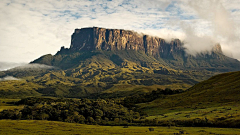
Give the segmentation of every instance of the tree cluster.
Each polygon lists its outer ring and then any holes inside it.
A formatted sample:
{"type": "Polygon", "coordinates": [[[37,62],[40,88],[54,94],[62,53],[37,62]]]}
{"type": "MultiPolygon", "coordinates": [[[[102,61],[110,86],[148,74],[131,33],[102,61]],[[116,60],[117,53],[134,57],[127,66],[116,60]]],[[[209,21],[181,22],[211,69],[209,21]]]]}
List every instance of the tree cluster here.
{"type": "Polygon", "coordinates": [[[68,122],[72,122],[88,124],[114,125],[122,125],[133,122],[133,120],[140,118],[140,113],[129,110],[125,107],[119,104],[117,104],[112,100],[106,100],[100,99],[96,100],[82,99],[78,100],[68,99],[59,99],[37,98],[28,98],[19,101],[15,104],[25,104],[24,108],[20,110],[17,109],[13,110],[5,110],[0,113],[0,119],[25,119],[46,120],[61,121],[68,122]]]}
{"type": "Polygon", "coordinates": [[[138,94],[131,96],[126,97],[122,102],[123,105],[127,107],[132,107],[136,105],[134,104],[143,103],[150,102],[158,98],[164,98],[166,94],[167,95],[171,95],[180,93],[185,92],[181,89],[175,90],[173,90],[169,88],[164,89],[166,90],[160,89],[159,88],[155,91],[153,91],[149,93],[142,94],[138,94]]]}
{"type": "MultiPolygon", "coordinates": [[[[15,119],[44,120],[61,121],[66,122],[88,124],[111,125],[122,125],[126,127],[129,125],[148,126],[179,126],[202,127],[228,127],[237,128],[240,126],[240,122],[238,120],[234,120],[231,116],[224,117],[212,119],[208,119],[207,117],[203,118],[186,119],[176,120],[172,119],[168,120],[154,119],[146,119],[145,116],[141,116],[138,112],[130,110],[120,104],[120,101],[115,99],[96,99],[98,100],[82,99],[77,100],[71,99],[62,99],[40,98],[25,98],[14,104],[20,105],[23,104],[25,105],[23,109],[3,110],[0,114],[0,119],[10,119],[17,120],[15,119]]],[[[151,93],[151,94],[156,93],[156,91],[151,93]]]]}

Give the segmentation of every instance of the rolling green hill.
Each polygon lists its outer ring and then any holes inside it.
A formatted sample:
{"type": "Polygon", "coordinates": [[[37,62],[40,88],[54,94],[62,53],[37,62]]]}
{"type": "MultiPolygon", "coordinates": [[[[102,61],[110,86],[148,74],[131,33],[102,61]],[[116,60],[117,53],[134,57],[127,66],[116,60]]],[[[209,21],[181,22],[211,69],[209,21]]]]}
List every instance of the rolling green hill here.
{"type": "Polygon", "coordinates": [[[141,109],[154,115],[156,114],[160,114],[167,110],[173,110],[177,111],[182,110],[188,110],[203,109],[211,107],[217,107],[227,105],[239,105],[240,103],[240,98],[239,100],[240,92],[240,71],[236,71],[238,72],[232,72],[221,74],[214,76],[207,80],[201,82],[188,89],[186,92],[174,95],[167,96],[163,99],[160,98],[153,101],[149,103],[144,104],[140,104],[141,108],[141,109]]]}
{"type": "Polygon", "coordinates": [[[150,102],[144,103],[140,103],[136,105],[139,111],[149,115],[147,118],[148,119],[157,125],[180,125],[189,126],[228,127],[239,127],[240,123],[240,98],[239,100],[240,92],[240,71],[236,72],[231,72],[218,75],[214,76],[207,80],[199,83],[190,88],[186,91],[182,93],[172,95],[158,96],[158,98],[150,102]]]}

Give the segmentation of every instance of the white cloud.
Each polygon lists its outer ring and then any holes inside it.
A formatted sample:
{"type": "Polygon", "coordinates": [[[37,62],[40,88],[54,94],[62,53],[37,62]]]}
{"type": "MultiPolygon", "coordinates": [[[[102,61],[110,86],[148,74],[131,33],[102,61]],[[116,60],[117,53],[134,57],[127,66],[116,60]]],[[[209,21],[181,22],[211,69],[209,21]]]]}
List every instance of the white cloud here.
{"type": "Polygon", "coordinates": [[[208,21],[212,23],[213,34],[217,36],[220,36],[229,40],[239,40],[237,35],[236,32],[236,25],[232,19],[231,16],[230,12],[224,7],[222,2],[218,0],[205,0],[201,1],[189,1],[188,3],[196,12],[199,16],[199,17],[208,21]]]}
{"type": "Polygon", "coordinates": [[[195,54],[201,52],[205,50],[210,51],[214,44],[219,43],[222,45],[223,51],[226,55],[231,56],[235,58],[240,59],[239,51],[235,51],[239,49],[240,40],[239,36],[240,36],[239,30],[240,24],[236,20],[240,19],[240,18],[236,15],[240,13],[239,7],[232,5],[235,4],[239,5],[239,2],[235,1],[219,0],[203,0],[199,1],[191,0],[183,0],[180,4],[181,9],[184,11],[184,14],[192,15],[196,17],[196,19],[186,20],[182,20],[179,18],[180,23],[177,23],[186,35],[186,39],[184,39],[185,43],[185,47],[187,47],[190,54],[195,54]]]}
{"type": "MultiPolygon", "coordinates": [[[[148,1],[142,0],[114,0],[110,1],[96,0],[92,1],[84,0],[76,0],[72,1],[64,0],[20,0],[0,0],[0,52],[0,61],[23,62],[29,62],[45,54],[50,53],[54,54],[59,50],[61,46],[70,47],[70,38],[75,28],[90,27],[94,26],[110,28],[128,29],[147,33],[156,36],[170,39],[187,37],[187,34],[185,30],[181,28],[181,22],[188,22],[194,29],[195,38],[205,35],[224,44],[232,51],[233,57],[240,58],[239,54],[236,50],[239,46],[236,39],[239,35],[238,20],[240,23],[240,5],[238,0],[233,0],[230,2],[226,0],[220,0],[220,2],[213,0],[204,0],[200,4],[196,1],[182,0],[152,0],[148,1]],[[228,44],[229,39],[235,37],[232,45],[228,44]],[[231,30],[236,30],[234,34],[231,30]]],[[[198,48],[199,45],[194,46],[194,42],[190,42],[193,48],[198,48]]]]}
{"type": "Polygon", "coordinates": [[[4,62],[0,62],[0,71],[2,71],[10,69],[18,66],[24,65],[27,63],[18,63],[4,62]]]}
{"type": "Polygon", "coordinates": [[[45,65],[43,64],[34,64],[20,63],[4,62],[0,62],[0,71],[4,71],[9,70],[13,71],[14,70],[26,70],[31,69],[29,70],[37,69],[35,70],[40,69],[57,69],[57,67],[45,65]]]}
{"type": "Polygon", "coordinates": [[[178,39],[183,40],[187,37],[186,36],[183,32],[169,29],[165,28],[161,29],[142,29],[141,31],[141,29],[136,32],[142,33],[153,36],[165,39],[168,43],[169,42],[173,39],[178,39]]]}
{"type": "Polygon", "coordinates": [[[0,78],[0,81],[4,81],[15,80],[22,80],[17,78],[16,78],[12,76],[5,76],[7,77],[0,78]]]}
{"type": "Polygon", "coordinates": [[[182,26],[182,28],[184,32],[186,35],[183,41],[184,41],[184,47],[185,47],[187,52],[192,55],[196,55],[198,53],[211,51],[213,47],[216,43],[216,41],[214,41],[214,39],[206,35],[201,35],[197,34],[191,26],[189,26],[185,23],[183,23],[182,26]]]}
{"type": "Polygon", "coordinates": [[[9,70],[12,70],[10,71],[17,70],[22,70],[37,69],[56,69],[56,67],[52,66],[50,66],[42,64],[25,64],[23,65],[17,66],[9,70]]]}

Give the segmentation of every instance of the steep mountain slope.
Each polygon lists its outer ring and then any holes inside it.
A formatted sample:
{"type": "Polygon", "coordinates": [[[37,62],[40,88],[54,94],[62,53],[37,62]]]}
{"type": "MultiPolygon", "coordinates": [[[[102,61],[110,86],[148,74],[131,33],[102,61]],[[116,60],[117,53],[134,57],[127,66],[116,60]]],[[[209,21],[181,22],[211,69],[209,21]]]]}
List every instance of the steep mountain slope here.
{"type": "Polygon", "coordinates": [[[40,60],[55,66],[62,68],[62,69],[22,70],[9,70],[2,73],[27,80],[28,81],[43,86],[37,90],[44,95],[73,97],[82,97],[89,96],[89,94],[96,93],[102,94],[103,93],[113,95],[112,93],[118,93],[118,96],[124,96],[135,93],[143,92],[147,92],[161,88],[169,87],[176,89],[181,88],[185,89],[204,79],[207,79],[212,73],[208,71],[188,71],[176,70],[165,66],[154,58],[155,57],[148,56],[144,53],[131,50],[124,51],[100,51],[86,52],[64,53],[59,52],[59,53],[49,59],[44,56],[39,59],[40,60]],[[146,86],[152,86],[147,89],[146,86]]]}
{"type": "MultiPolygon", "coordinates": [[[[132,85],[143,85],[147,86],[156,85],[162,85],[167,87],[178,88],[183,88],[185,89],[190,86],[201,80],[206,79],[213,73],[206,71],[199,72],[197,71],[188,71],[176,70],[169,67],[165,66],[161,63],[151,56],[147,56],[145,53],[132,50],[123,50],[121,51],[103,51],[83,52],[79,52],[68,54],[64,53],[64,54],[59,53],[51,58],[52,64],[54,66],[58,66],[64,69],[65,76],[66,76],[78,79],[79,80],[74,82],[79,86],[85,86],[84,89],[93,88],[97,90],[98,92],[106,90],[116,85],[122,85],[132,87],[132,85]],[[65,59],[68,63],[64,64],[65,59]],[[59,66],[58,63],[62,63],[59,66]]],[[[45,57],[43,57],[38,60],[45,59],[45,57]]]]}
{"type": "Polygon", "coordinates": [[[184,47],[182,42],[177,39],[172,40],[170,43],[165,41],[165,40],[157,37],[153,37],[146,35],[139,34],[135,32],[131,31],[114,29],[107,29],[94,27],[91,28],[76,29],[72,36],[71,45],[69,49],[62,48],[62,51],[68,51],[72,52],[77,51],[86,51],[101,50],[110,51],[129,50],[133,50],[143,52],[147,55],[155,58],[163,64],[167,64],[167,65],[177,69],[185,69],[187,68],[191,70],[195,68],[198,69],[221,70],[230,71],[235,70],[239,70],[240,65],[238,60],[233,59],[225,56],[222,52],[221,46],[218,44],[214,46],[212,52],[205,54],[199,54],[195,57],[187,54],[184,47]]]}

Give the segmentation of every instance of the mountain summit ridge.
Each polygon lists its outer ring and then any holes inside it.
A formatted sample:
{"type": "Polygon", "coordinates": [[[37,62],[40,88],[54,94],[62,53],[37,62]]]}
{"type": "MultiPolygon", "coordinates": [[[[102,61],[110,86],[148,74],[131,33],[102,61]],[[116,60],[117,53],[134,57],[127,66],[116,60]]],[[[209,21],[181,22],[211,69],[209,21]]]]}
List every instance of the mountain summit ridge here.
{"type": "MultiPolygon", "coordinates": [[[[164,39],[147,35],[137,33],[137,32],[129,30],[117,29],[111,29],[96,27],[86,27],[88,28],[75,29],[75,30],[71,37],[71,44],[69,48],[62,47],[55,56],[50,55],[45,55],[35,60],[30,63],[37,63],[50,65],[55,66],[63,65],[61,61],[59,61],[60,56],[62,54],[70,55],[79,52],[94,52],[98,53],[109,52],[115,52],[117,56],[122,51],[129,51],[140,52],[147,56],[152,57],[157,61],[164,65],[175,69],[186,70],[195,70],[204,69],[212,71],[213,70],[219,71],[221,72],[236,71],[240,69],[240,63],[238,60],[228,57],[224,55],[220,44],[216,44],[212,49],[210,53],[204,53],[206,52],[199,53],[193,56],[187,53],[187,49],[184,47],[184,43],[178,39],[173,39],[172,41],[168,42],[164,39]]],[[[125,56],[121,56],[121,61],[124,61],[125,56]]],[[[147,61],[138,61],[138,63],[142,63],[147,61]]]]}
{"type": "Polygon", "coordinates": [[[162,38],[154,37],[148,35],[140,34],[136,32],[128,30],[118,29],[108,29],[96,27],[87,27],[89,28],[75,29],[75,30],[71,37],[72,37],[71,43],[70,50],[74,51],[78,51],[83,50],[81,51],[103,50],[109,51],[124,50],[130,50],[143,51],[147,54],[155,56],[159,56],[162,55],[167,52],[170,53],[174,51],[178,51],[183,50],[181,41],[179,39],[175,39],[168,43],[163,39],[162,38]]]}
{"type": "MultiPolygon", "coordinates": [[[[178,52],[176,53],[181,53],[185,55],[186,51],[186,48],[184,47],[184,43],[178,39],[173,39],[169,42],[162,38],[148,35],[144,34],[141,34],[131,30],[115,29],[111,29],[96,27],[86,27],[88,28],[75,29],[75,30],[71,37],[71,44],[69,50],[74,51],[88,51],[101,50],[108,51],[129,50],[142,51],[146,53],[147,55],[151,55],[155,57],[167,58],[172,57],[173,53],[178,52]]],[[[212,52],[219,53],[223,53],[220,44],[217,44],[212,47],[212,52]]]]}

